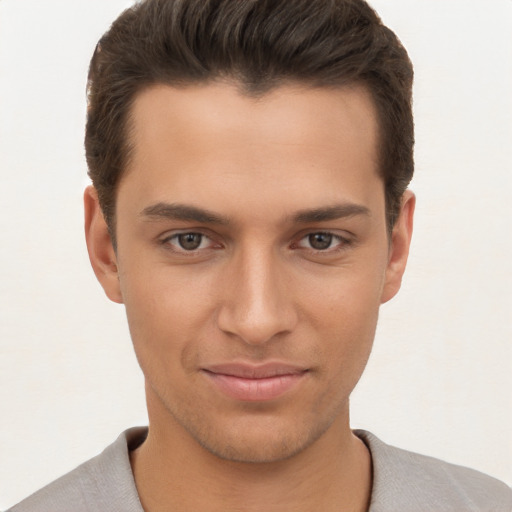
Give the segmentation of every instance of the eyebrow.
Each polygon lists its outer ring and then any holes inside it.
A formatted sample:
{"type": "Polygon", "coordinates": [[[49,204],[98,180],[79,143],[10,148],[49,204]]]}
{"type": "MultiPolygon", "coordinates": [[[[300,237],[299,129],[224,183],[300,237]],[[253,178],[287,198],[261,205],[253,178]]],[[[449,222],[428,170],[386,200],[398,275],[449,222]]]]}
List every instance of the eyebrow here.
{"type": "Polygon", "coordinates": [[[224,217],[207,210],[189,205],[175,204],[161,202],[144,208],[140,214],[141,216],[146,217],[152,220],[176,220],[212,224],[219,224],[224,225],[229,223],[228,219],[224,217]]]}
{"type": "Polygon", "coordinates": [[[322,222],[360,215],[371,217],[371,212],[367,207],[352,203],[344,203],[342,204],[319,208],[302,210],[296,213],[292,218],[295,223],[305,223],[322,222]]]}
{"type": "MultiPolygon", "coordinates": [[[[217,214],[208,210],[188,205],[173,203],[160,202],[143,209],[140,215],[151,220],[177,220],[189,222],[194,222],[210,224],[227,225],[230,223],[228,218],[217,214]]],[[[370,210],[366,207],[361,205],[350,203],[343,203],[343,204],[311,209],[300,210],[290,217],[293,223],[303,224],[327,221],[359,215],[371,216],[370,210]]]]}

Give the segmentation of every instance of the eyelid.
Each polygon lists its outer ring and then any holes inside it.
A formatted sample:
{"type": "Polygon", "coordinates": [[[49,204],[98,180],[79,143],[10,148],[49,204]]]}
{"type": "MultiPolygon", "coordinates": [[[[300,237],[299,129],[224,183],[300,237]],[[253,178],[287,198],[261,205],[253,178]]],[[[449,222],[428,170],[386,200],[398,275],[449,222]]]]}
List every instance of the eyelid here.
{"type": "MultiPolygon", "coordinates": [[[[191,256],[196,255],[201,252],[216,248],[221,248],[226,245],[221,242],[216,240],[217,237],[208,230],[200,228],[186,228],[184,229],[179,229],[168,232],[158,237],[158,243],[163,246],[166,246],[176,253],[191,256]],[[178,244],[171,244],[170,241],[184,234],[197,234],[210,242],[207,247],[189,250],[180,248],[178,244]]],[[[303,231],[296,236],[290,247],[293,249],[301,249],[313,253],[324,254],[328,254],[342,251],[355,243],[355,240],[352,234],[345,232],[342,234],[334,230],[324,229],[308,229],[307,231],[303,231]],[[299,244],[313,234],[324,234],[332,236],[335,241],[334,247],[330,247],[326,249],[316,249],[312,247],[304,247],[299,244]]]]}
{"type": "Polygon", "coordinates": [[[354,239],[348,233],[344,235],[328,229],[316,229],[314,230],[309,230],[305,233],[301,233],[297,239],[298,240],[291,245],[297,248],[307,250],[319,254],[327,254],[343,250],[354,243],[354,239]],[[304,247],[299,245],[302,241],[315,234],[323,234],[332,236],[332,237],[339,242],[333,246],[326,249],[316,249],[312,247],[304,247]]]}
{"type": "Polygon", "coordinates": [[[211,234],[205,233],[205,230],[192,228],[193,229],[181,229],[166,233],[158,238],[159,244],[170,249],[171,250],[176,253],[182,255],[192,256],[208,249],[212,249],[214,245],[221,245],[215,241],[214,238],[211,234]],[[201,245],[204,239],[210,240],[209,247],[206,247],[188,250],[180,247],[178,243],[171,243],[172,239],[177,240],[177,237],[188,234],[196,234],[202,237],[201,245]]]}

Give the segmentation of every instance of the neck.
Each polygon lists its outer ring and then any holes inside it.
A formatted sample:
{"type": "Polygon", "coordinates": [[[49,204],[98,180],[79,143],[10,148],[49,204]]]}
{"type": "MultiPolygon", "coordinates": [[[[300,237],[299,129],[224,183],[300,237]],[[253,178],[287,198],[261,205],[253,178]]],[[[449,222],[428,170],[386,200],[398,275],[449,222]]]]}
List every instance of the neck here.
{"type": "Polygon", "coordinates": [[[371,457],[364,443],[351,433],[348,423],[348,414],[341,414],[318,440],[300,453],[285,460],[262,463],[247,463],[224,460],[206,450],[179,425],[167,415],[166,421],[153,421],[150,408],[150,426],[148,438],[131,456],[132,467],[141,502],[146,512],[156,512],[173,510],[215,512],[238,511],[250,512],[264,510],[268,512],[287,510],[302,511],[321,510],[326,512],[342,510],[363,512],[368,509],[371,490],[371,457]]]}

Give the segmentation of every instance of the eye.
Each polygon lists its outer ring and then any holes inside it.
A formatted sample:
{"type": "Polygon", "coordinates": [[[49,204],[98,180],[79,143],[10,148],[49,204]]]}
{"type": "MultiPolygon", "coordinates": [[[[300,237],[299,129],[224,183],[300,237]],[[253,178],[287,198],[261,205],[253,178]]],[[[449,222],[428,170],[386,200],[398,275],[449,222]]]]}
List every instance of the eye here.
{"type": "Polygon", "coordinates": [[[314,232],[305,236],[298,242],[297,247],[305,249],[312,249],[316,251],[325,251],[339,249],[351,243],[350,241],[338,235],[328,232],[314,232]]]}
{"type": "Polygon", "coordinates": [[[307,239],[310,246],[316,250],[325,250],[329,248],[332,244],[333,238],[332,234],[328,233],[314,233],[309,235],[308,235],[307,239]]]}
{"type": "Polygon", "coordinates": [[[175,234],[170,237],[166,238],[163,242],[171,245],[175,250],[182,251],[188,251],[188,252],[206,248],[211,244],[211,240],[207,237],[201,233],[189,232],[181,233],[175,234]]]}

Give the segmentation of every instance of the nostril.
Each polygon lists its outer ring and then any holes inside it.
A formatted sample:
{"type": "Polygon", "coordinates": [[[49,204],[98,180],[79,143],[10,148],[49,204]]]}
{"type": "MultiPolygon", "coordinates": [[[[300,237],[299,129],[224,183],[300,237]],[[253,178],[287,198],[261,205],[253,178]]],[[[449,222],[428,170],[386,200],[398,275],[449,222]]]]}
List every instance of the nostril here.
{"type": "Polygon", "coordinates": [[[233,306],[231,307],[223,307],[219,313],[217,320],[218,326],[222,331],[236,336],[240,338],[246,343],[255,345],[268,343],[277,336],[293,331],[296,323],[296,316],[292,310],[284,311],[284,308],[276,308],[267,306],[264,308],[245,308],[233,306]]]}

